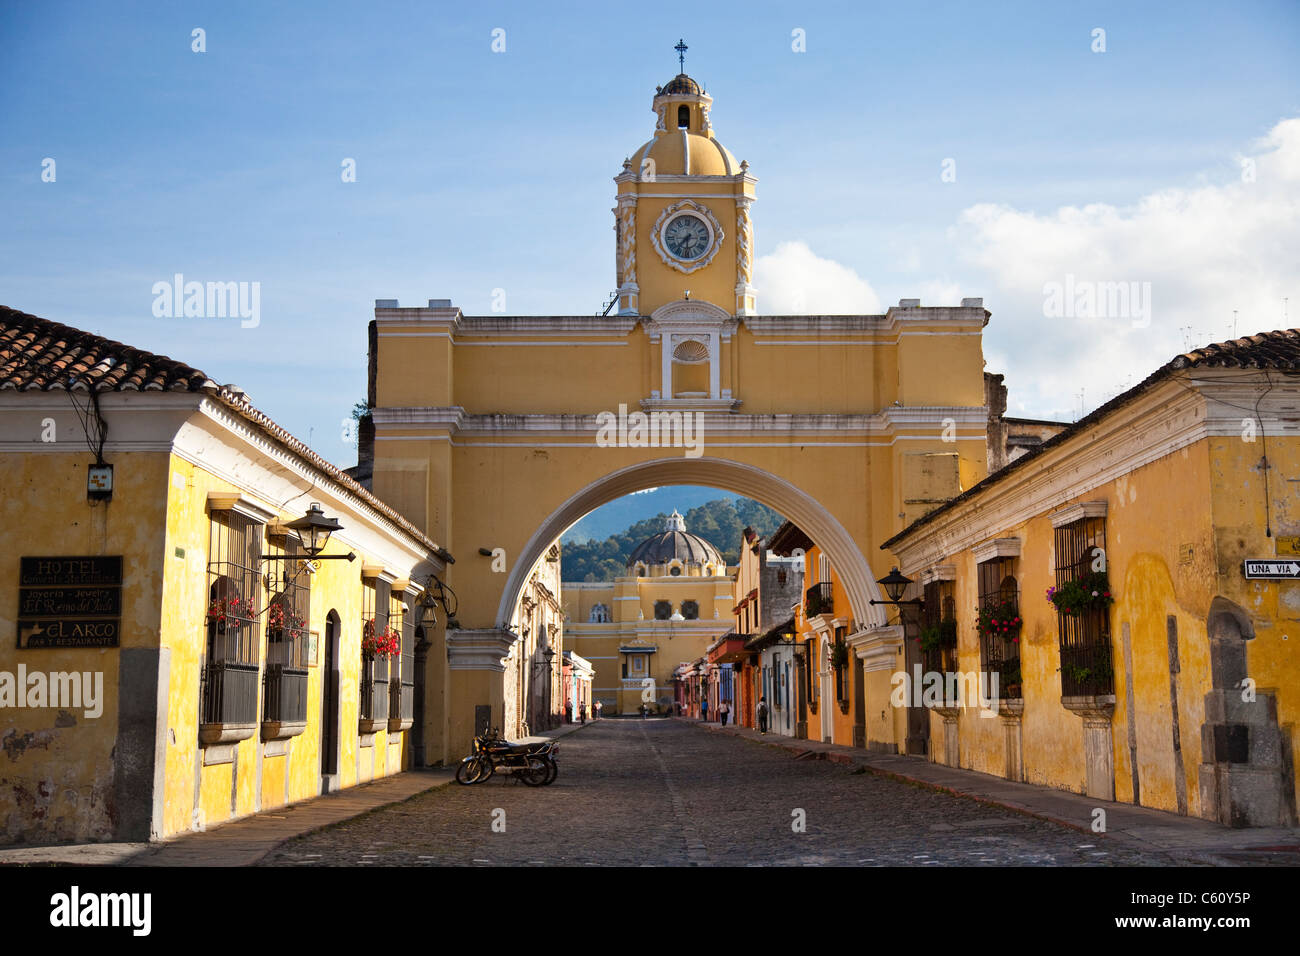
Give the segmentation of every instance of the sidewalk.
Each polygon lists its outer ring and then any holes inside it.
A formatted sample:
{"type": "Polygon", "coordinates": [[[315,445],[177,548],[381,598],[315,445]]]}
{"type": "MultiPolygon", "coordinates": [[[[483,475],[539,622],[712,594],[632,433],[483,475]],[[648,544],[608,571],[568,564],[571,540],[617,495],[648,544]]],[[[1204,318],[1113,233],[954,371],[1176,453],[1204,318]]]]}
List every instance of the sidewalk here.
{"type": "Polygon", "coordinates": [[[1000,777],[929,762],[926,758],[866,751],[857,748],[767,734],[748,728],[677,718],[714,733],[724,733],[790,752],[797,759],[823,759],[905,782],[1018,812],[1075,829],[1093,838],[1109,840],[1129,848],[1168,855],[1173,863],[1190,863],[1300,865],[1300,828],[1266,828],[1234,829],[1206,820],[1123,803],[1105,801],[1049,787],[1010,781],[1000,777]],[[1093,810],[1098,807],[1105,809],[1105,833],[1092,832],[1093,810]]]}
{"type": "MultiPolygon", "coordinates": [[[[48,864],[82,866],[147,866],[152,867],[219,866],[223,867],[250,866],[287,841],[454,782],[455,765],[445,768],[433,768],[405,772],[212,827],[202,832],[181,834],[156,843],[99,843],[34,846],[0,849],[0,865],[48,864]]],[[[595,722],[562,725],[523,740],[536,741],[561,738],[595,722]]]]}

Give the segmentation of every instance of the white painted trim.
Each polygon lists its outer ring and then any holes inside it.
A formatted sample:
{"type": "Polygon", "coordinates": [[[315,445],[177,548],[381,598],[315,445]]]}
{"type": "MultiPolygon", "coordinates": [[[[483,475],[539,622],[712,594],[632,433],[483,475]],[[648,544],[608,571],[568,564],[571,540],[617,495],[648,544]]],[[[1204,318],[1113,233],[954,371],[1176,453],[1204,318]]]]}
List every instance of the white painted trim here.
{"type": "Polygon", "coordinates": [[[1049,516],[1053,529],[1060,528],[1090,517],[1103,517],[1107,516],[1108,504],[1106,500],[1094,501],[1077,503],[1054,513],[1049,516]]]}
{"type": "Polygon", "coordinates": [[[267,525],[278,518],[278,514],[271,505],[256,500],[239,492],[214,492],[207,494],[207,510],[209,514],[216,511],[232,511],[263,525],[267,525]]]}
{"type": "MultiPolygon", "coordinates": [[[[941,514],[891,547],[905,573],[966,550],[1036,517],[1051,513],[1057,504],[1085,495],[1141,468],[1214,436],[1241,437],[1244,406],[1251,410],[1263,391],[1262,374],[1257,387],[1239,382],[1246,369],[1211,370],[1200,369],[1195,377],[1180,377],[1178,373],[1054,448],[1050,449],[993,483],[973,498],[941,514]]],[[[1273,386],[1260,403],[1260,418],[1277,425],[1276,435],[1286,435],[1285,426],[1300,395],[1300,382],[1292,375],[1280,381],[1275,373],[1273,386]]]]}
{"type": "Polygon", "coordinates": [[[993,539],[972,549],[977,564],[993,560],[1000,557],[1019,557],[1021,553],[1021,541],[1017,536],[993,539]]]}
{"type": "Polygon", "coordinates": [[[920,573],[920,583],[923,585],[936,582],[956,581],[956,570],[955,565],[949,564],[933,565],[920,573]]]}

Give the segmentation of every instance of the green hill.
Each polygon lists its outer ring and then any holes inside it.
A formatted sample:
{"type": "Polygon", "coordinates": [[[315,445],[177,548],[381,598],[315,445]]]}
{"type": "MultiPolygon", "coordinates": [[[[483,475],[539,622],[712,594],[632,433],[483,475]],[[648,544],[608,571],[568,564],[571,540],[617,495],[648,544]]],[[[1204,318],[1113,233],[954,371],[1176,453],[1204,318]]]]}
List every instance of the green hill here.
{"type": "MultiPolygon", "coordinates": [[[[626,562],[633,549],[645,539],[663,531],[669,512],[661,512],[656,515],[636,522],[625,530],[600,540],[562,544],[561,574],[564,582],[587,582],[608,581],[627,573],[626,562]]],[[[746,526],[752,527],[761,535],[770,535],[784,520],[780,514],[760,503],[746,498],[712,500],[686,511],[684,515],[687,530],[703,538],[719,550],[730,566],[738,563],[740,535],[746,526]]]]}

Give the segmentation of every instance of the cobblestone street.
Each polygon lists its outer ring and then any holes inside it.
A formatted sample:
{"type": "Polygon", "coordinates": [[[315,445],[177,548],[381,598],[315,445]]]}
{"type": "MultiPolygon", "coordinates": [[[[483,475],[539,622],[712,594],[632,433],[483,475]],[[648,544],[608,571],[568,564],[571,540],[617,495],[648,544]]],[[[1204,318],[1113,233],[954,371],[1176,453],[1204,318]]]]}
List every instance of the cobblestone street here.
{"type": "Polygon", "coordinates": [[[962,865],[1158,865],[1170,862],[1163,854],[1139,853],[1055,824],[819,760],[796,760],[787,753],[671,720],[604,720],[562,739],[559,778],[550,787],[530,788],[501,775],[481,785],[443,787],[285,844],[263,861],[263,865],[962,865]],[[505,812],[505,832],[493,832],[493,810],[505,812]],[[805,811],[807,832],[794,832],[795,810],[805,811]]]}

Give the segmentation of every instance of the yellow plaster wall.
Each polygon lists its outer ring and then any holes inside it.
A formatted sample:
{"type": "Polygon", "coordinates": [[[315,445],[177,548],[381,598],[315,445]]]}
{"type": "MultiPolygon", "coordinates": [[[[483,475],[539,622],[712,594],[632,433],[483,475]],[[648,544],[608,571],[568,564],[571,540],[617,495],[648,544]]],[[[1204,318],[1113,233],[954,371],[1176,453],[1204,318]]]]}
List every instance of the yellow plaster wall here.
{"type": "MultiPolygon", "coordinates": [[[[259,757],[265,745],[258,734],[239,742],[237,763],[199,767],[198,816],[195,812],[195,772],[203,752],[197,745],[200,683],[205,626],[209,526],[208,493],[236,491],[235,487],[177,456],[170,456],[169,473],[158,482],[168,489],[162,585],[162,645],[172,651],[165,769],[164,836],[214,824],[284,804],[287,774],[289,803],[311,798],[319,794],[321,728],[326,620],[331,609],[340,617],[340,782],[345,788],[370,779],[371,758],[368,749],[358,747],[358,723],[361,617],[361,567],[366,555],[358,553],[358,561],[320,561],[311,579],[309,630],[318,633],[317,665],[309,667],[306,729],[288,742],[288,755],[259,757]],[[234,780],[235,806],[231,809],[232,775],[237,765],[238,778],[234,780]],[[262,761],[260,801],[257,786],[258,760],[262,761]],[[185,550],[185,559],[175,557],[177,547],[185,550]]],[[[335,535],[325,554],[344,554],[353,549],[335,535]]],[[[375,746],[386,752],[389,733],[384,729],[375,734],[375,746]]],[[[381,772],[393,772],[384,755],[379,757],[381,772]]],[[[263,590],[257,596],[262,607],[269,594],[263,590]]],[[[259,633],[265,660],[265,627],[259,633]]]]}
{"type": "Polygon", "coordinates": [[[86,468],[90,459],[79,439],[74,452],[0,455],[0,526],[11,531],[0,558],[0,670],[16,676],[20,662],[31,672],[102,672],[101,716],[88,719],[83,709],[60,712],[57,708],[3,708],[0,720],[0,843],[110,840],[118,810],[114,784],[113,750],[118,732],[119,648],[19,649],[15,646],[21,556],[123,556],[121,649],[157,647],[159,625],[158,604],[160,585],[157,570],[162,560],[163,488],[167,455],[141,452],[113,454],[115,489],[111,502],[90,504],[86,497],[86,468]]]}

